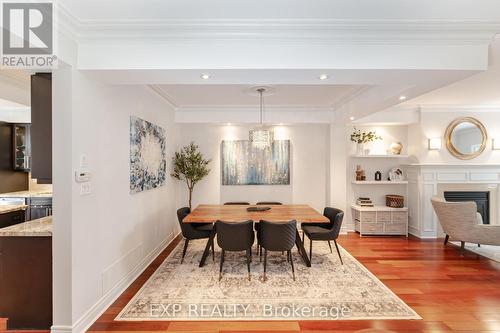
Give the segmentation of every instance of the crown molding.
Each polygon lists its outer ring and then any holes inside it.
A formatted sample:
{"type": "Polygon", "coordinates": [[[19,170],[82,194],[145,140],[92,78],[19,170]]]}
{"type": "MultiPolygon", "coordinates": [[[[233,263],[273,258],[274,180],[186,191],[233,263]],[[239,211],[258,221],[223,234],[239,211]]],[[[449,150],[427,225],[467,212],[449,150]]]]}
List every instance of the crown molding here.
{"type": "MultiPolygon", "coordinates": [[[[211,113],[216,112],[232,112],[236,113],[241,112],[255,112],[259,111],[259,105],[254,105],[187,105],[181,106],[176,109],[179,112],[207,112],[211,113]]],[[[334,109],[330,106],[324,105],[265,105],[265,112],[285,112],[289,113],[300,112],[325,112],[332,113],[334,109]]]]}
{"type": "Polygon", "coordinates": [[[172,41],[179,43],[195,40],[257,40],[261,43],[268,41],[273,42],[280,41],[285,43],[302,42],[328,44],[432,44],[451,43],[455,45],[488,44],[500,30],[500,21],[463,19],[459,21],[455,20],[381,19],[152,19],[148,20],[138,19],[122,19],[102,20],[80,19],[63,5],[58,2],[59,24],[63,31],[82,42],[102,41],[119,42],[139,40],[172,41]]]}
{"type": "Polygon", "coordinates": [[[173,98],[163,89],[160,86],[156,85],[148,85],[148,87],[162,98],[164,99],[164,100],[172,109],[176,110],[180,107],[173,101],[173,98]]]}
{"type": "Polygon", "coordinates": [[[444,105],[432,104],[428,104],[424,105],[419,105],[418,108],[421,113],[446,113],[453,112],[458,113],[456,112],[463,113],[483,113],[500,112],[500,105],[454,105],[448,104],[450,105],[442,104],[444,105]]]}

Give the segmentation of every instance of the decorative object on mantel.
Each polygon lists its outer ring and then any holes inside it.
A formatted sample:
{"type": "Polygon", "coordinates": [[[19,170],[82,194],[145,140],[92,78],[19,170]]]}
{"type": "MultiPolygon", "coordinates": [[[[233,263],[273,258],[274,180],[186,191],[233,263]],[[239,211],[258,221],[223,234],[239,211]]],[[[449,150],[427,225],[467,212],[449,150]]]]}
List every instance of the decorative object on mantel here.
{"type": "Polygon", "coordinates": [[[264,127],[263,122],[264,105],[263,98],[263,93],[269,93],[269,87],[255,87],[250,90],[258,93],[260,100],[260,113],[259,124],[258,128],[251,129],[249,133],[249,140],[252,145],[258,148],[263,149],[269,148],[274,140],[274,132],[271,130],[264,127]]]}
{"type": "Polygon", "coordinates": [[[390,195],[386,195],[386,205],[387,207],[398,208],[403,208],[404,206],[404,196],[399,195],[389,194],[390,195]]]}
{"type": "Polygon", "coordinates": [[[130,116],[130,193],[135,193],[159,187],[165,184],[166,180],[166,154],[165,150],[166,146],[165,130],[161,127],[135,116],[130,116]]]}
{"type": "MultiPolygon", "coordinates": [[[[366,154],[364,145],[367,143],[382,139],[382,137],[378,136],[377,136],[375,131],[371,131],[365,132],[360,130],[355,127],[354,127],[352,132],[350,136],[350,141],[357,143],[356,152],[357,155],[361,155],[366,154]]],[[[368,148],[367,153],[369,153],[369,149],[368,148]]]]}
{"type": "Polygon", "coordinates": [[[375,178],[374,176],[375,181],[381,181],[382,179],[382,173],[380,171],[376,171],[375,174],[375,178]]]}
{"type": "Polygon", "coordinates": [[[263,149],[256,147],[248,141],[244,140],[228,141],[224,140],[221,144],[221,179],[222,185],[290,185],[290,140],[275,140],[268,149],[263,149]]]}
{"type": "Polygon", "coordinates": [[[404,179],[404,175],[402,169],[398,168],[394,168],[389,172],[389,176],[388,180],[391,181],[403,181],[404,179]]]}
{"type": "Polygon", "coordinates": [[[364,169],[362,169],[361,165],[357,165],[356,168],[356,181],[365,181],[366,179],[366,177],[364,169]]]}
{"type": "Polygon", "coordinates": [[[189,206],[191,209],[192,203],[192,195],[194,187],[199,181],[209,174],[210,170],[208,166],[211,161],[210,159],[206,160],[199,150],[198,146],[191,142],[190,144],[184,147],[178,152],[176,152],[172,160],[173,162],[173,171],[171,175],[174,178],[183,181],[185,181],[189,192],[189,206]]]}
{"type": "Polygon", "coordinates": [[[400,155],[402,151],[403,147],[402,143],[400,142],[395,142],[391,144],[390,147],[391,154],[396,155],[400,155]]]}
{"type": "Polygon", "coordinates": [[[459,159],[466,160],[472,159],[480,155],[485,150],[488,136],[485,126],[477,119],[470,117],[462,117],[464,118],[459,118],[450,123],[445,133],[446,143],[448,150],[453,156],[459,159]]]}

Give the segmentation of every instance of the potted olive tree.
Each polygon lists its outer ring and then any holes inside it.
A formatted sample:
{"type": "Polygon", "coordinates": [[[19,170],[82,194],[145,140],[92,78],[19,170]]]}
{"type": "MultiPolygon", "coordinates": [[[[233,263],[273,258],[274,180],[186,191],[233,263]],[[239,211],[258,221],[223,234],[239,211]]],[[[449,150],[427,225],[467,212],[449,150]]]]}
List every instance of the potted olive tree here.
{"type": "Polygon", "coordinates": [[[210,170],[208,166],[211,161],[210,159],[205,159],[199,150],[198,146],[191,142],[190,144],[184,147],[178,152],[176,152],[172,160],[173,162],[173,170],[171,174],[172,177],[186,183],[189,193],[189,209],[192,205],[192,195],[194,187],[199,181],[209,174],[210,170]]]}

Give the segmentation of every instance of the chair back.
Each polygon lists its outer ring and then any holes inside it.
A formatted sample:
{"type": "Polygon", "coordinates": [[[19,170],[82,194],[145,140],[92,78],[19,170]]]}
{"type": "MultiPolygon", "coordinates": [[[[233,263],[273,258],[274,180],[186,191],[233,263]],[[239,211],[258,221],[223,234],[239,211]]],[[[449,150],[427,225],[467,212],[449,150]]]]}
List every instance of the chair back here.
{"type": "Polygon", "coordinates": [[[290,250],[294,247],[296,239],[296,233],[297,223],[295,220],[284,222],[272,222],[261,220],[259,224],[259,231],[258,229],[260,243],[263,248],[270,251],[286,251],[290,250]]]}
{"type": "Polygon", "coordinates": [[[253,229],[253,221],[250,220],[242,222],[227,222],[218,220],[215,224],[215,228],[217,235],[217,242],[220,248],[224,250],[231,251],[243,251],[251,248],[254,242],[255,235],[253,229]]]}
{"type": "Polygon", "coordinates": [[[224,205],[250,205],[250,203],[248,202],[225,202],[224,205]]]}
{"type": "Polygon", "coordinates": [[[257,202],[256,205],[282,205],[282,203],[280,202],[270,202],[272,201],[267,202],[263,201],[265,202],[257,202]]]}
{"type": "Polygon", "coordinates": [[[462,240],[468,239],[474,231],[473,230],[478,225],[477,214],[477,206],[475,202],[448,202],[439,197],[433,197],[431,200],[434,210],[445,233],[449,235],[452,239],[454,238],[462,240]]]}
{"type": "Polygon", "coordinates": [[[330,220],[330,224],[329,227],[331,235],[330,235],[332,240],[337,239],[339,235],[343,221],[344,213],[342,210],[330,207],[325,207],[323,215],[326,217],[330,220]]]}
{"type": "Polygon", "coordinates": [[[191,238],[193,231],[194,233],[194,228],[192,224],[190,223],[183,223],[183,219],[188,215],[189,215],[191,211],[189,207],[183,207],[179,209],[178,208],[177,213],[178,221],[181,229],[182,235],[186,238],[191,238]]]}

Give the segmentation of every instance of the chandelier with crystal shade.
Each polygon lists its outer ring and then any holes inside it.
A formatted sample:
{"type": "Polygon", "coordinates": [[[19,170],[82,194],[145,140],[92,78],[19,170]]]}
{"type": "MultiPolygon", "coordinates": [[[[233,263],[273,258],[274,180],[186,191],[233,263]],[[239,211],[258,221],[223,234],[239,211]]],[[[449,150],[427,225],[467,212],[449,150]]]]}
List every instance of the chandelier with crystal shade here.
{"type": "Polygon", "coordinates": [[[268,89],[264,87],[259,87],[254,91],[258,92],[260,99],[260,116],[259,127],[249,130],[249,140],[252,145],[259,148],[263,149],[270,148],[274,139],[274,134],[272,130],[264,127],[263,122],[263,114],[264,110],[263,95],[268,89]]]}

